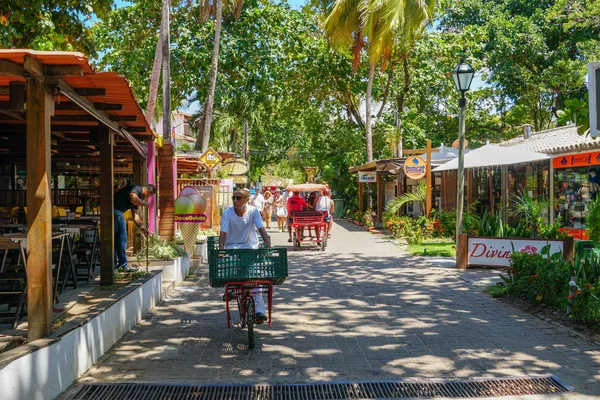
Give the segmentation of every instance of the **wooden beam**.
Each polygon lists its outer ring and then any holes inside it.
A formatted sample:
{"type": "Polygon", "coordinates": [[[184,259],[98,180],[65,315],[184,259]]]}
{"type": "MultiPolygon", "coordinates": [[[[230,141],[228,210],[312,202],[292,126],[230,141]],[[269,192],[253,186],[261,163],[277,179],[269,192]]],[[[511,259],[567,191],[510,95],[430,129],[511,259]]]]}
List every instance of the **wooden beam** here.
{"type": "Polygon", "coordinates": [[[25,111],[25,82],[18,82],[10,82],[8,89],[10,111],[25,111]]]}
{"type": "Polygon", "coordinates": [[[127,139],[138,153],[145,158],[146,156],[146,152],[144,147],[141,143],[131,136],[127,130],[113,121],[111,121],[107,114],[95,108],[92,102],[76,94],[73,90],[71,86],[64,81],[59,79],[58,85],[62,93],[72,101],[78,104],[82,108],[88,112],[108,127],[127,139]]]}
{"type": "MultiPolygon", "coordinates": [[[[99,102],[94,102],[93,105],[97,110],[108,111],[122,111],[122,104],[118,104],[99,102]]],[[[56,105],[55,110],[59,111],[63,111],[80,110],[83,108],[76,103],[72,102],[62,102],[56,105]]],[[[0,101],[0,107],[2,104],[0,101]]]]}
{"type": "Polygon", "coordinates": [[[52,310],[53,306],[52,283],[52,203],[50,181],[51,165],[50,144],[51,138],[50,120],[53,101],[52,95],[48,89],[45,78],[32,77],[27,80],[27,97],[28,101],[27,114],[27,204],[28,208],[27,217],[28,225],[27,244],[27,273],[28,311],[28,342],[49,336],[52,332],[52,310]]]}
{"type": "Polygon", "coordinates": [[[111,120],[116,121],[136,122],[137,120],[137,116],[133,115],[110,115],[111,120]]]}
{"type": "Polygon", "coordinates": [[[98,126],[98,136],[100,144],[100,198],[101,218],[100,223],[102,228],[100,243],[101,245],[100,254],[101,268],[100,266],[101,280],[101,285],[114,285],[114,202],[113,183],[114,177],[113,154],[114,135],[105,125],[98,126]]]}
{"type": "Polygon", "coordinates": [[[359,178],[359,184],[358,182],[359,188],[358,186],[359,194],[359,212],[362,213],[363,211],[363,183],[360,182],[360,179],[358,175],[357,178],[358,180],[359,178]]]}
{"type": "Polygon", "coordinates": [[[26,77],[29,75],[22,65],[11,61],[5,60],[0,60],[0,76],[7,76],[26,77]]]}
{"type": "Polygon", "coordinates": [[[427,139],[426,144],[426,157],[427,155],[426,165],[426,216],[429,217],[432,207],[432,189],[433,187],[432,182],[431,161],[431,157],[433,150],[431,146],[431,140],[427,139]]]}
{"type": "Polygon", "coordinates": [[[74,88],[75,93],[76,93],[81,96],[106,96],[106,89],[104,88],[74,88]]]}
{"type": "Polygon", "coordinates": [[[354,167],[350,167],[348,170],[350,173],[362,171],[366,171],[375,170],[377,161],[373,161],[371,162],[354,167]]]}
{"type": "Polygon", "coordinates": [[[377,203],[377,218],[380,223],[382,220],[383,197],[382,194],[382,179],[383,179],[382,175],[377,174],[376,177],[377,203]]]}
{"type": "MultiPolygon", "coordinates": [[[[425,149],[410,149],[402,150],[403,155],[406,155],[425,154],[427,151],[426,147],[425,149]]],[[[440,151],[440,150],[436,148],[432,148],[431,151],[432,153],[436,153],[440,151]]]]}
{"type": "MultiPolygon", "coordinates": [[[[133,174],[133,180],[134,184],[140,185],[144,185],[144,182],[142,180],[142,166],[144,162],[143,159],[136,154],[134,154],[132,162],[133,174]]],[[[133,230],[133,248],[134,254],[138,252],[141,248],[142,242],[139,230],[135,227],[133,230]]],[[[143,213],[139,210],[140,219],[142,219],[143,213]]]]}
{"type": "Polygon", "coordinates": [[[26,55],[24,58],[23,67],[28,73],[34,76],[41,77],[46,75],[45,67],[40,61],[30,55],[26,55]]]}
{"type": "Polygon", "coordinates": [[[25,121],[26,117],[25,117],[24,113],[20,112],[15,112],[7,110],[0,110],[0,113],[11,117],[17,120],[24,121],[25,121]]]}

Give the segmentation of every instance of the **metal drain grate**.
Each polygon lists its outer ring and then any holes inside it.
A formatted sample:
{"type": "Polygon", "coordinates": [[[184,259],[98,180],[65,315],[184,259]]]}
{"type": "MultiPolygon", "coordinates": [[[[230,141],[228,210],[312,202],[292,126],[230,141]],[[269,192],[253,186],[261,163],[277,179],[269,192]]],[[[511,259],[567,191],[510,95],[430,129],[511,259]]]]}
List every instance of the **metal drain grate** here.
{"type": "Polygon", "coordinates": [[[180,385],[137,383],[97,384],[84,385],[70,400],[217,400],[223,399],[258,400],[296,400],[300,399],[313,400],[371,399],[398,398],[473,398],[503,396],[543,395],[570,392],[570,388],[562,383],[553,375],[545,376],[514,378],[481,379],[449,381],[436,380],[428,381],[396,381],[341,383],[335,383],[252,385],[180,385]]]}

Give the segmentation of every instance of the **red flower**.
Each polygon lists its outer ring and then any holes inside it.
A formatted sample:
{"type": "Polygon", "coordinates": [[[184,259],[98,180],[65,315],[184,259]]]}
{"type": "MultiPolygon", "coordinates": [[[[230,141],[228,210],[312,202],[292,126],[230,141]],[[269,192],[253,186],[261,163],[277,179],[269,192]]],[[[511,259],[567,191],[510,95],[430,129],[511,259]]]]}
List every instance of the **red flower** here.
{"type": "Polygon", "coordinates": [[[520,253],[533,254],[537,254],[537,250],[539,250],[534,246],[528,245],[526,246],[520,250],[520,253]]]}

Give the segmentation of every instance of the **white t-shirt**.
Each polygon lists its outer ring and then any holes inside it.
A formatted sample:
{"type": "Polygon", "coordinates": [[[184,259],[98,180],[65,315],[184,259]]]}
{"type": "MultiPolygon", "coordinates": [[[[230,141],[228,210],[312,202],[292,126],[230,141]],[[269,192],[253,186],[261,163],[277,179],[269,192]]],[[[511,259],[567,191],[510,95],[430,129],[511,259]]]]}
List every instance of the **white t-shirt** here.
{"type": "Polygon", "coordinates": [[[258,193],[255,198],[254,201],[254,205],[261,213],[263,210],[265,199],[262,193],[258,193]]]}
{"type": "Polygon", "coordinates": [[[221,217],[221,231],[226,233],[225,249],[257,249],[259,245],[258,238],[256,230],[264,227],[264,225],[257,208],[251,206],[247,206],[247,212],[241,217],[236,214],[234,207],[230,207],[225,210],[221,217]]]}
{"type": "Polygon", "coordinates": [[[315,210],[325,212],[330,212],[330,198],[327,196],[323,195],[318,198],[318,200],[315,205],[315,210]]]}

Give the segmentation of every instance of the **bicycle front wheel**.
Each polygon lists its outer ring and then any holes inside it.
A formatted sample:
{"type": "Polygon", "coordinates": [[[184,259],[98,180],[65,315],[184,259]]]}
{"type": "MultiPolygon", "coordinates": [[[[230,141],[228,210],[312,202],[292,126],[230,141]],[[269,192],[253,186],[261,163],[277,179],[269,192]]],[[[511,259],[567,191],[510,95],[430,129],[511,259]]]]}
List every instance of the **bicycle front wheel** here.
{"type": "Polygon", "coordinates": [[[254,320],[255,316],[254,309],[254,301],[251,296],[245,300],[245,310],[246,322],[248,333],[249,349],[253,349],[255,345],[254,330],[254,320]]]}

